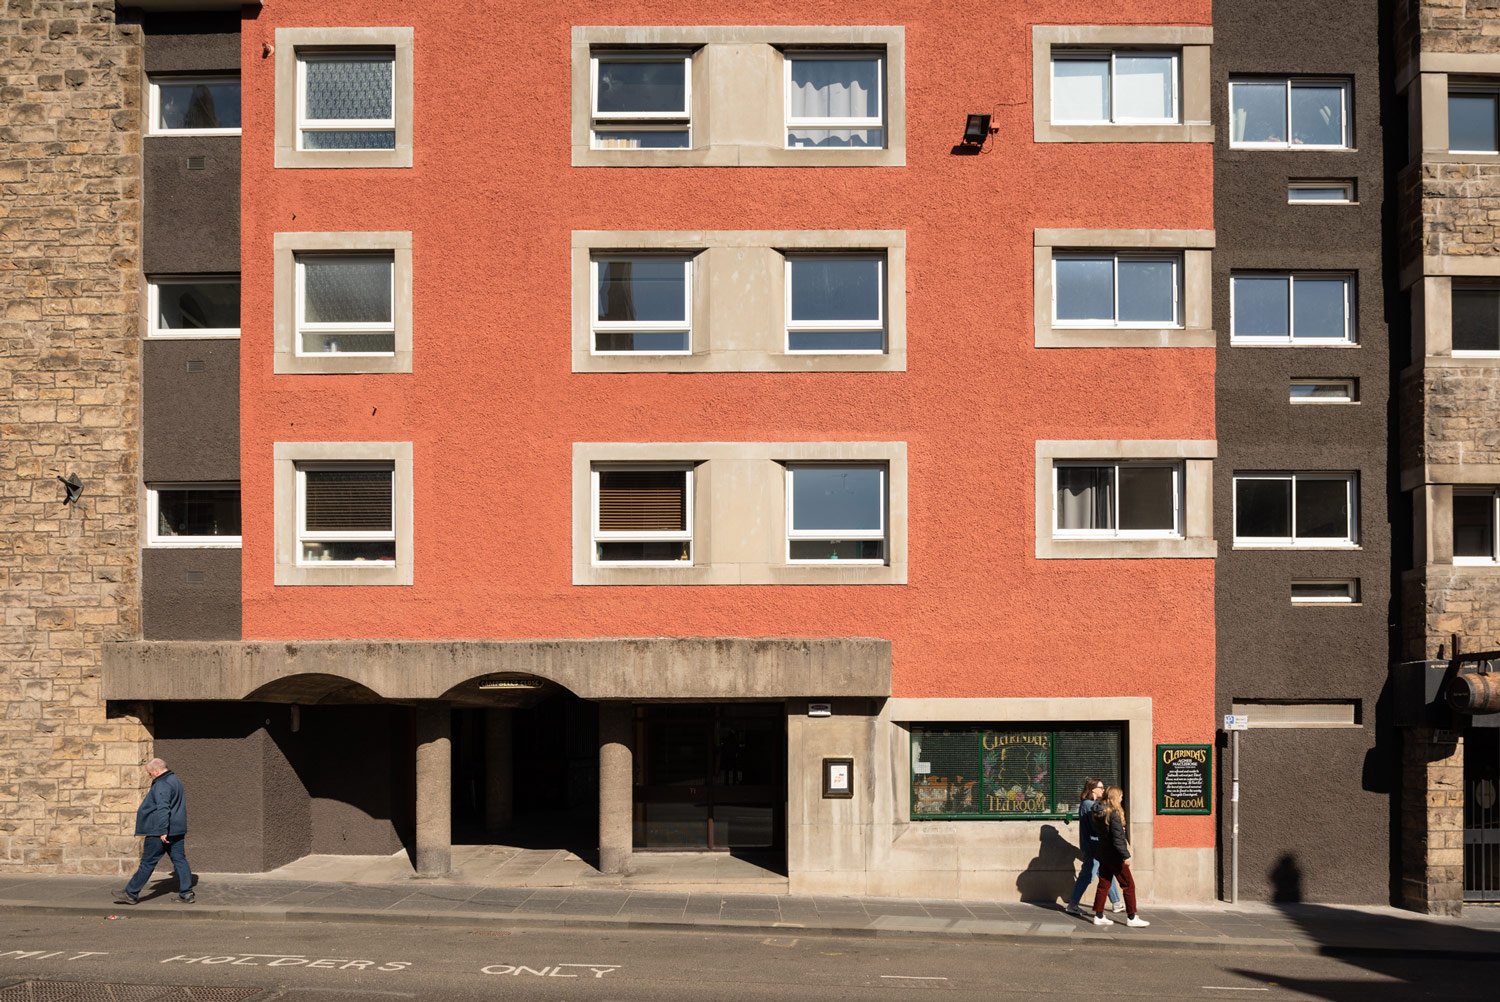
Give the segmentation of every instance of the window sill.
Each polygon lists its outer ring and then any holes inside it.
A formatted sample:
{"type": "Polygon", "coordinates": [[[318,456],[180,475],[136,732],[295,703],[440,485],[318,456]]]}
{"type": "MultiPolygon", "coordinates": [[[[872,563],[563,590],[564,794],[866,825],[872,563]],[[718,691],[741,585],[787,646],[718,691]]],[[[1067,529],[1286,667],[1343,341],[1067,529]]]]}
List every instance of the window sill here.
{"type": "Polygon", "coordinates": [[[586,145],[572,147],[571,165],[575,167],[702,167],[706,166],[805,167],[903,167],[907,164],[904,147],[872,149],[815,149],[721,144],[716,146],[685,149],[598,150],[586,145]]]}
{"type": "Polygon", "coordinates": [[[1034,125],[1034,142],[1039,143],[1212,143],[1215,139],[1215,126],[1210,122],[1165,123],[1159,124],[1099,124],[1039,122],[1034,125]]]}
{"type": "Polygon", "coordinates": [[[1338,542],[1313,544],[1300,544],[1285,542],[1248,542],[1236,539],[1231,547],[1235,550],[1260,550],[1293,551],[1303,552],[1308,551],[1357,551],[1362,548],[1359,544],[1338,542]]]}
{"type": "Polygon", "coordinates": [[[1202,328],[1055,327],[1039,328],[1035,338],[1035,348],[1214,348],[1217,342],[1216,330],[1202,328]]]}
{"type": "Polygon", "coordinates": [[[1327,339],[1329,340],[1307,338],[1295,341],[1289,340],[1264,340],[1237,338],[1231,335],[1230,347],[1237,348],[1360,348],[1359,342],[1327,339]]]}
{"type": "Polygon", "coordinates": [[[1037,540],[1036,558],[1040,560],[1077,559],[1214,559],[1218,553],[1217,541],[1210,537],[1188,537],[1087,539],[1044,537],[1037,540]]]}
{"type": "Polygon", "coordinates": [[[242,537],[191,537],[172,539],[156,539],[148,540],[145,548],[154,549],[242,549],[242,537]]]}

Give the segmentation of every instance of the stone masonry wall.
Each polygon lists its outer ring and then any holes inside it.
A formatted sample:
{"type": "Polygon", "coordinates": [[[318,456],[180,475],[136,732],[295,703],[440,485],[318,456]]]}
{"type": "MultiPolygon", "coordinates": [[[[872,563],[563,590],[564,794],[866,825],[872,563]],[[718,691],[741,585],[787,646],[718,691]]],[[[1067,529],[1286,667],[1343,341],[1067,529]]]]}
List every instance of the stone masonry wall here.
{"type": "Polygon", "coordinates": [[[1422,372],[1422,398],[1417,403],[1425,402],[1426,426],[1422,448],[1407,461],[1438,466],[1466,464],[1500,465],[1500,367],[1487,366],[1445,367],[1432,366],[1422,372]]]}
{"type": "Polygon", "coordinates": [[[141,28],[116,24],[113,0],[0,0],[0,611],[0,871],[118,873],[131,866],[139,844],[130,836],[150,745],[142,720],[107,716],[100,685],[101,643],[138,636],[139,345],[140,123],[141,28]],[[65,509],[57,476],[72,473],[83,479],[83,504],[65,509]]]}
{"type": "Polygon", "coordinates": [[[1463,742],[1424,728],[1412,728],[1403,733],[1402,764],[1403,789],[1412,793],[1402,812],[1402,837],[1403,851],[1400,898],[1403,906],[1431,914],[1457,915],[1462,909],[1463,866],[1463,742]]]}
{"type": "Polygon", "coordinates": [[[1500,222],[1500,165],[1489,164],[1424,162],[1421,166],[1421,188],[1424,255],[1468,256],[1497,253],[1496,235],[1500,222]]]}
{"type": "Polygon", "coordinates": [[[1420,0],[1421,47],[1423,51],[1442,52],[1500,52],[1500,0],[1420,0]]]}

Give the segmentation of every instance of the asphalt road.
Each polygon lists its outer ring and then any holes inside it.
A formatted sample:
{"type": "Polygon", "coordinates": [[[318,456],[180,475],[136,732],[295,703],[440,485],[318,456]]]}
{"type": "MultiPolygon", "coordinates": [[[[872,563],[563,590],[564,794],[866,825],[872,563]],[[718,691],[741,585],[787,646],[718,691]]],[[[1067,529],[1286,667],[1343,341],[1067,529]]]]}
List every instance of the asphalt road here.
{"type": "MultiPolygon", "coordinates": [[[[1078,946],[940,939],[746,935],[710,929],[683,932],[483,929],[384,924],[234,922],[122,911],[117,919],[15,914],[0,917],[0,1002],[16,999],[149,999],[155,993],[117,989],[108,994],[89,985],[188,986],[200,990],[171,996],[215,1002],[394,1000],[662,1000],[668,1002],[900,999],[923,991],[976,1000],[1113,998],[1283,1000],[1494,999],[1496,962],[1421,958],[1330,958],[1288,954],[1149,949],[1096,943],[1078,946]],[[43,980],[52,984],[27,988],[25,982],[43,980]]],[[[157,908],[184,910],[161,901],[157,908]]]]}

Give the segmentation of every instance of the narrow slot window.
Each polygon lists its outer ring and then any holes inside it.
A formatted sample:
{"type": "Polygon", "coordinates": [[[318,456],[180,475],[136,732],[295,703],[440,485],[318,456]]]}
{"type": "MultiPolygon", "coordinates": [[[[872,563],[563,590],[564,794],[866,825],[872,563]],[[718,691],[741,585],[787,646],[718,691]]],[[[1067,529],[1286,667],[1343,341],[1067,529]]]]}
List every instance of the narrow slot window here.
{"type": "Polygon", "coordinates": [[[1290,595],[1291,604],[1304,605],[1350,605],[1359,603],[1359,584],[1357,579],[1308,579],[1292,581],[1290,595]]]}
{"type": "Polygon", "coordinates": [[[1348,404],[1357,402],[1357,380],[1351,379],[1293,378],[1290,383],[1289,399],[1292,404],[1348,404]]]}
{"type": "Polygon", "coordinates": [[[1309,180],[1290,182],[1288,186],[1288,203],[1303,205],[1338,205],[1354,203],[1354,185],[1352,181],[1309,180]]]}

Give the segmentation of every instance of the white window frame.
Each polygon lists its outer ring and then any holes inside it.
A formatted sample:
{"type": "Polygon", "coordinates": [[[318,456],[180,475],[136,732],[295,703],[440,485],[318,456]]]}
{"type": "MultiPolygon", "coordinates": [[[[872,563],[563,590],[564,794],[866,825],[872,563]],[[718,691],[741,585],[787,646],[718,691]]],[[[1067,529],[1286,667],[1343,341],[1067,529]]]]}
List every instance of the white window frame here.
{"type": "Polygon", "coordinates": [[[1230,272],[1230,288],[1231,344],[1240,345],[1293,346],[1348,345],[1357,344],[1355,313],[1355,301],[1357,293],[1357,280],[1354,271],[1330,271],[1230,272]],[[1289,284],[1288,307],[1288,335],[1242,335],[1237,332],[1237,278],[1283,278],[1289,284]],[[1298,278],[1312,280],[1328,280],[1337,278],[1344,280],[1344,337],[1297,338],[1295,330],[1295,297],[1298,278]]]}
{"type": "Polygon", "coordinates": [[[243,83],[240,74],[202,74],[187,76],[162,75],[151,75],[148,79],[148,114],[146,135],[151,136],[238,136],[242,134],[242,127],[222,128],[189,128],[173,129],[164,127],[161,123],[160,89],[161,83],[184,84],[233,82],[241,85],[242,114],[243,110],[243,83]]]}
{"type": "Polygon", "coordinates": [[[147,546],[151,548],[241,548],[243,535],[194,536],[162,535],[158,531],[160,511],[159,491],[194,490],[240,490],[240,482],[162,482],[147,484],[147,546]]]}
{"type": "Polygon", "coordinates": [[[887,310],[888,280],[888,254],[884,251],[867,252],[847,251],[830,253],[812,252],[784,252],[784,312],[785,324],[783,348],[787,354],[804,355],[882,355],[888,351],[887,310]],[[879,313],[876,320],[853,320],[795,321],[792,314],[792,301],[793,267],[796,262],[808,260],[873,260],[877,262],[879,282],[879,313]],[[875,349],[792,349],[791,344],[792,333],[818,331],[879,332],[881,336],[881,348],[875,349]]]}
{"type": "Polygon", "coordinates": [[[602,49],[591,53],[589,86],[590,98],[590,143],[592,149],[614,152],[624,148],[601,146],[598,137],[600,131],[676,132],[685,131],[687,135],[686,147],[671,147],[667,149],[691,149],[693,145],[692,99],[692,53],[679,50],[619,49],[602,49]],[[601,58],[606,62],[666,62],[680,59],[683,64],[684,81],[683,106],[682,112],[600,112],[598,108],[598,77],[601,58]]]}
{"type": "Polygon", "coordinates": [[[1052,328],[1057,329],[1148,329],[1155,330],[1183,328],[1183,289],[1184,261],[1182,252],[1129,251],[1074,249],[1059,249],[1052,252],[1052,328]],[[1148,320],[1123,322],[1118,320],[1120,289],[1119,273],[1121,260],[1171,261],[1173,270],[1173,315],[1170,322],[1148,320]],[[1058,303],[1060,284],[1057,273],[1059,260],[1097,260],[1110,259],[1112,268],[1113,318],[1062,320],[1058,318],[1058,303]]]}
{"type": "Polygon", "coordinates": [[[1344,396],[1300,397],[1292,394],[1289,388],[1289,404],[1300,406],[1313,405],[1344,405],[1358,403],[1357,382],[1352,378],[1291,378],[1289,386],[1333,386],[1343,388],[1344,396]]]}
{"type": "Polygon", "coordinates": [[[391,542],[394,550],[396,545],[396,524],[397,510],[395,462],[388,461],[299,461],[294,464],[296,480],[295,562],[298,567],[356,567],[385,568],[394,567],[397,561],[395,556],[388,560],[306,560],[305,555],[305,542],[391,542]],[[392,477],[391,526],[390,532],[334,532],[310,533],[306,528],[306,474],[310,471],[387,471],[392,477]]]}
{"type": "MultiPolygon", "coordinates": [[[[1500,285],[1482,280],[1469,280],[1456,279],[1451,282],[1449,309],[1450,321],[1453,314],[1452,299],[1457,293],[1479,291],[1488,292],[1500,298],[1500,285]]],[[[1453,348],[1450,353],[1454,357],[1493,358],[1500,357],[1500,343],[1496,349],[1461,349],[1453,348]]]]}
{"type": "Polygon", "coordinates": [[[1228,113],[1231,119],[1228,125],[1231,148],[1246,149],[1307,150],[1352,150],[1351,119],[1351,104],[1352,82],[1344,78],[1290,76],[1230,79],[1228,113]],[[1234,89],[1238,84],[1282,83],[1285,91],[1284,118],[1286,140],[1281,142],[1246,142],[1233,140],[1234,89]],[[1341,92],[1341,141],[1335,144],[1312,144],[1294,143],[1291,138],[1293,133],[1291,114],[1292,91],[1299,85],[1310,85],[1320,87],[1338,87],[1341,92]]]}
{"type": "Polygon", "coordinates": [[[204,274],[200,275],[160,275],[147,277],[147,338],[158,340],[238,339],[241,335],[241,328],[182,328],[172,329],[160,327],[160,286],[195,284],[232,284],[242,288],[242,277],[238,274],[204,274]]]}
{"type": "Polygon", "coordinates": [[[617,463],[607,462],[590,464],[590,560],[593,567],[657,567],[690,568],[695,565],[698,556],[694,545],[695,501],[695,463],[617,463]],[[604,531],[599,528],[600,473],[605,471],[680,472],[684,473],[685,493],[685,530],[673,532],[642,533],[638,532],[604,531]],[[688,559],[663,561],[645,560],[601,560],[598,555],[600,542],[687,542],[688,559]]]}
{"type": "Polygon", "coordinates": [[[1351,472],[1313,472],[1257,471],[1234,474],[1232,486],[1232,526],[1234,547],[1245,549],[1255,548],[1270,549],[1358,549],[1358,474],[1351,472]],[[1291,481],[1290,507],[1289,508],[1291,537],[1243,537],[1238,535],[1239,484],[1251,480],[1291,481]],[[1344,538],[1321,537],[1309,540],[1297,540],[1297,484],[1304,481],[1342,481],[1345,485],[1347,532],[1344,538]]]}
{"type": "Polygon", "coordinates": [[[1328,579],[1294,579],[1290,586],[1290,602],[1294,605],[1356,605],[1360,603],[1359,588],[1359,578],[1330,578],[1328,579]],[[1337,595],[1299,596],[1297,590],[1299,585],[1329,589],[1344,588],[1343,592],[1337,595]]]}
{"type": "Polygon", "coordinates": [[[1483,95],[1494,99],[1496,103],[1497,148],[1476,150],[1448,147],[1448,152],[1457,155],[1491,155],[1500,154],[1500,83],[1491,85],[1477,82],[1465,82],[1455,83],[1450,81],[1445,99],[1445,109],[1449,98],[1455,94],[1483,95]]]}
{"type": "Polygon", "coordinates": [[[1455,488],[1453,494],[1455,501],[1459,496],[1488,498],[1490,503],[1491,541],[1491,552],[1489,556],[1459,555],[1456,550],[1456,539],[1454,543],[1452,561],[1455,566],[1494,566],[1500,563],[1500,521],[1500,492],[1492,488],[1487,489],[1455,488]]]}
{"type": "Polygon", "coordinates": [[[830,131],[882,129],[882,148],[889,148],[889,134],[886,122],[888,73],[886,48],[882,47],[860,50],[824,51],[820,50],[788,49],[783,51],[783,110],[784,126],[782,132],[784,148],[790,150],[815,150],[827,152],[869,151],[872,147],[809,147],[792,145],[790,135],[792,130],[826,130],[830,131]],[[876,60],[878,76],[877,95],[877,114],[872,117],[852,118],[824,118],[794,117],[791,111],[792,63],[799,58],[823,60],[876,60]]]}
{"type": "Polygon", "coordinates": [[[394,50],[354,46],[344,47],[299,47],[295,53],[296,71],[295,139],[297,152],[335,153],[349,153],[392,152],[397,142],[396,131],[396,119],[398,80],[397,55],[394,50]],[[309,61],[354,61],[385,62],[388,54],[392,64],[391,97],[392,117],[383,119],[307,119],[306,114],[306,66],[309,61]],[[367,132],[388,131],[392,134],[393,149],[370,150],[366,148],[346,149],[311,149],[303,143],[307,132],[334,132],[338,131],[363,131],[367,132]]]}
{"type": "Polygon", "coordinates": [[[1052,465],[1052,537],[1058,540],[1138,539],[1184,539],[1184,467],[1182,462],[1166,460],[1081,460],[1055,460],[1052,465]],[[1119,528],[1120,490],[1120,468],[1164,468],[1172,470],[1173,508],[1173,528],[1169,530],[1123,530],[1119,528]],[[1058,481],[1058,470],[1065,467],[1106,468],[1111,470],[1112,521],[1115,527],[1107,529],[1065,529],[1060,525],[1061,511],[1057,503],[1058,481]]]}
{"type": "Polygon", "coordinates": [[[890,562],[889,513],[890,463],[851,462],[789,462],[785,464],[786,475],[785,510],[786,541],[784,552],[787,565],[810,566],[885,566],[890,562]],[[795,477],[797,470],[804,468],[869,468],[878,470],[880,475],[880,528],[876,530],[798,530],[794,528],[795,477]],[[880,539],[884,542],[882,559],[798,560],[791,557],[792,543],[796,541],[855,541],[880,539]]]}
{"type": "Polygon", "coordinates": [[[395,356],[396,306],[396,268],[394,251],[296,251],[293,256],[295,273],[293,355],[303,358],[390,358],[395,356]],[[361,258],[385,260],[389,255],[391,270],[391,321],[384,324],[342,322],[338,323],[312,323],[305,320],[305,290],[304,267],[307,258],[326,260],[361,258]],[[381,352],[325,351],[312,353],[303,349],[303,337],[305,333],[318,334],[332,334],[345,333],[357,335],[390,334],[392,338],[392,350],[381,352]]]}
{"type": "Polygon", "coordinates": [[[664,253],[649,251],[634,252],[623,249],[613,249],[607,252],[597,252],[590,255],[589,285],[590,354],[600,356],[652,357],[692,355],[693,286],[696,257],[694,253],[664,253]],[[602,321],[598,319],[599,263],[617,260],[633,260],[648,257],[680,261],[684,268],[684,292],[683,321],[659,322],[637,321],[602,321]],[[597,347],[599,333],[638,332],[683,332],[687,345],[685,349],[671,351],[601,350],[597,347]]]}
{"type": "Polygon", "coordinates": [[[1181,120],[1181,86],[1182,56],[1181,49],[1075,49],[1053,48],[1049,65],[1052,79],[1053,106],[1049,111],[1051,123],[1061,125],[1150,125],[1179,124],[1181,120]],[[1115,104],[1115,93],[1116,58],[1121,55],[1140,57],[1164,57],[1172,59],[1172,87],[1170,116],[1161,118],[1136,118],[1117,115],[1115,104]],[[1109,62],[1109,72],[1106,80],[1109,115],[1106,119],[1068,119],[1056,117],[1056,64],[1068,61],[1109,62]]]}
{"type": "Polygon", "coordinates": [[[1354,186],[1352,181],[1344,180],[1302,180],[1288,182],[1288,205],[1355,205],[1354,186]],[[1341,189],[1344,193],[1342,198],[1294,199],[1291,192],[1302,190],[1330,189],[1332,188],[1341,189]]]}

